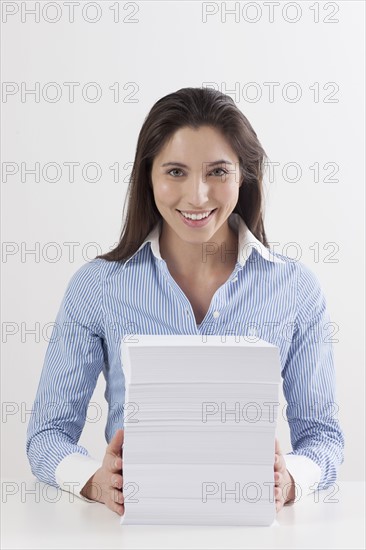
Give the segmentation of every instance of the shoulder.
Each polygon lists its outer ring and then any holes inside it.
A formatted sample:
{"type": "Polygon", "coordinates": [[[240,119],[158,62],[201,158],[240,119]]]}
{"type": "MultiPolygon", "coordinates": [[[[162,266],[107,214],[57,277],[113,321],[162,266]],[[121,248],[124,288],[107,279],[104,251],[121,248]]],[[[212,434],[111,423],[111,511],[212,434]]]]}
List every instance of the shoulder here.
{"type": "Polygon", "coordinates": [[[292,259],[269,248],[262,246],[261,250],[257,250],[254,246],[254,258],[250,261],[258,262],[264,271],[269,272],[271,277],[278,277],[281,279],[285,279],[291,286],[295,285],[299,270],[298,269],[297,262],[292,259]]]}
{"type": "Polygon", "coordinates": [[[319,277],[313,270],[301,261],[297,261],[295,265],[296,267],[296,278],[297,300],[297,314],[298,320],[303,321],[314,318],[324,313],[327,307],[327,302],[323,287],[319,277]]]}
{"type": "Polygon", "coordinates": [[[320,281],[318,277],[313,270],[309,268],[306,264],[299,260],[294,259],[274,251],[270,249],[269,252],[270,257],[275,261],[277,265],[282,265],[289,269],[293,273],[297,280],[298,288],[312,287],[313,288],[321,286],[320,281]]]}
{"type": "Polygon", "coordinates": [[[120,273],[123,269],[123,262],[108,261],[101,258],[95,258],[81,265],[74,273],[71,278],[68,287],[76,290],[85,288],[96,289],[96,287],[101,286],[105,279],[117,272],[120,273]]]}
{"type": "Polygon", "coordinates": [[[69,281],[67,288],[67,292],[75,292],[85,290],[88,288],[94,288],[100,284],[100,264],[99,259],[94,259],[83,264],[74,272],[69,281]]]}
{"type": "Polygon", "coordinates": [[[64,299],[67,306],[82,309],[92,309],[101,305],[103,298],[103,269],[108,262],[98,258],[96,258],[81,265],[72,275],[67,285],[64,299]]]}
{"type": "Polygon", "coordinates": [[[69,317],[80,323],[87,325],[91,323],[96,324],[99,328],[103,326],[104,310],[104,282],[111,273],[122,270],[122,264],[119,262],[112,262],[99,258],[95,258],[83,264],[74,272],[69,281],[66,290],[63,301],[63,308],[69,317]]]}
{"type": "Polygon", "coordinates": [[[284,269],[288,272],[286,278],[287,282],[296,288],[296,296],[298,315],[300,317],[308,317],[312,315],[317,311],[324,310],[326,306],[326,300],[322,285],[319,276],[308,266],[303,262],[299,260],[295,260],[284,255],[271,250],[270,253],[272,257],[283,262],[273,264],[282,267],[276,268],[280,271],[284,269]]]}

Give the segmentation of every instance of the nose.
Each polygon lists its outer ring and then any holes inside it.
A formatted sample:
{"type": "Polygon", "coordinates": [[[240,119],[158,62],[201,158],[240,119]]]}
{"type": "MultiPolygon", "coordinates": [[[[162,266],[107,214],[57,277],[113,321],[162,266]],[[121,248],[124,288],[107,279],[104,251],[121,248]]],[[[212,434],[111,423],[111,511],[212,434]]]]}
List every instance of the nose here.
{"type": "Polygon", "coordinates": [[[192,209],[198,208],[202,208],[208,201],[209,189],[209,185],[207,181],[204,181],[202,174],[201,175],[193,176],[187,179],[185,183],[185,196],[187,204],[192,207],[192,209]]]}

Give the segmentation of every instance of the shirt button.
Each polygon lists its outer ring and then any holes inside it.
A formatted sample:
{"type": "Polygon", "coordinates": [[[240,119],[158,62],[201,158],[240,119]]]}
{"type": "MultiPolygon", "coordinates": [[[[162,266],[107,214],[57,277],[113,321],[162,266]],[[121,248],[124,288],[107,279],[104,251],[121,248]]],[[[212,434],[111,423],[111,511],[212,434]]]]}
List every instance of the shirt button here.
{"type": "Polygon", "coordinates": [[[236,277],[232,279],[232,282],[237,282],[238,278],[236,277]]]}
{"type": "Polygon", "coordinates": [[[216,312],[213,312],[213,316],[214,318],[218,318],[220,314],[218,311],[214,311],[216,312]]]}

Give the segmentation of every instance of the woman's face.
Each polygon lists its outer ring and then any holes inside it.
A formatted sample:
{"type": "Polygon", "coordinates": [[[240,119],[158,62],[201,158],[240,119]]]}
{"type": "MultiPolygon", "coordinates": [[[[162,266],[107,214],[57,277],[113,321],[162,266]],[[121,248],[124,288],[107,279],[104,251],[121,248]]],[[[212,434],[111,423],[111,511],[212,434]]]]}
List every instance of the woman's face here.
{"type": "Polygon", "coordinates": [[[165,145],[160,152],[154,159],[151,174],[155,203],[167,226],[167,230],[172,229],[179,237],[185,241],[198,244],[209,240],[225,223],[237,204],[241,182],[238,157],[222,134],[217,130],[208,126],[201,126],[198,130],[187,127],[180,128],[165,145]],[[180,212],[188,213],[199,212],[205,213],[213,211],[208,218],[201,222],[186,220],[180,212]]]}

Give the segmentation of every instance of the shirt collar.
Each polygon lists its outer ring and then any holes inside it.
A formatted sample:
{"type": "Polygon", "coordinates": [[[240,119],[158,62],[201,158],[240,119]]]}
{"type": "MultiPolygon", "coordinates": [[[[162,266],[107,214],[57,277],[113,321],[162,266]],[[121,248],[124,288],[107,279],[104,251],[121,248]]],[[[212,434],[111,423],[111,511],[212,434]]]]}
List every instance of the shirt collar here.
{"type": "MultiPolygon", "coordinates": [[[[231,213],[228,219],[230,225],[238,236],[238,251],[237,262],[243,267],[250,255],[253,247],[265,260],[276,263],[285,263],[284,261],[274,256],[272,252],[261,243],[251,232],[242,218],[238,213],[231,213]]],[[[160,254],[159,240],[162,224],[162,220],[161,218],[147,236],[143,242],[133,255],[125,261],[124,266],[133,258],[137,255],[140,250],[149,242],[151,243],[151,251],[156,258],[161,261],[163,260],[160,254]]]]}

